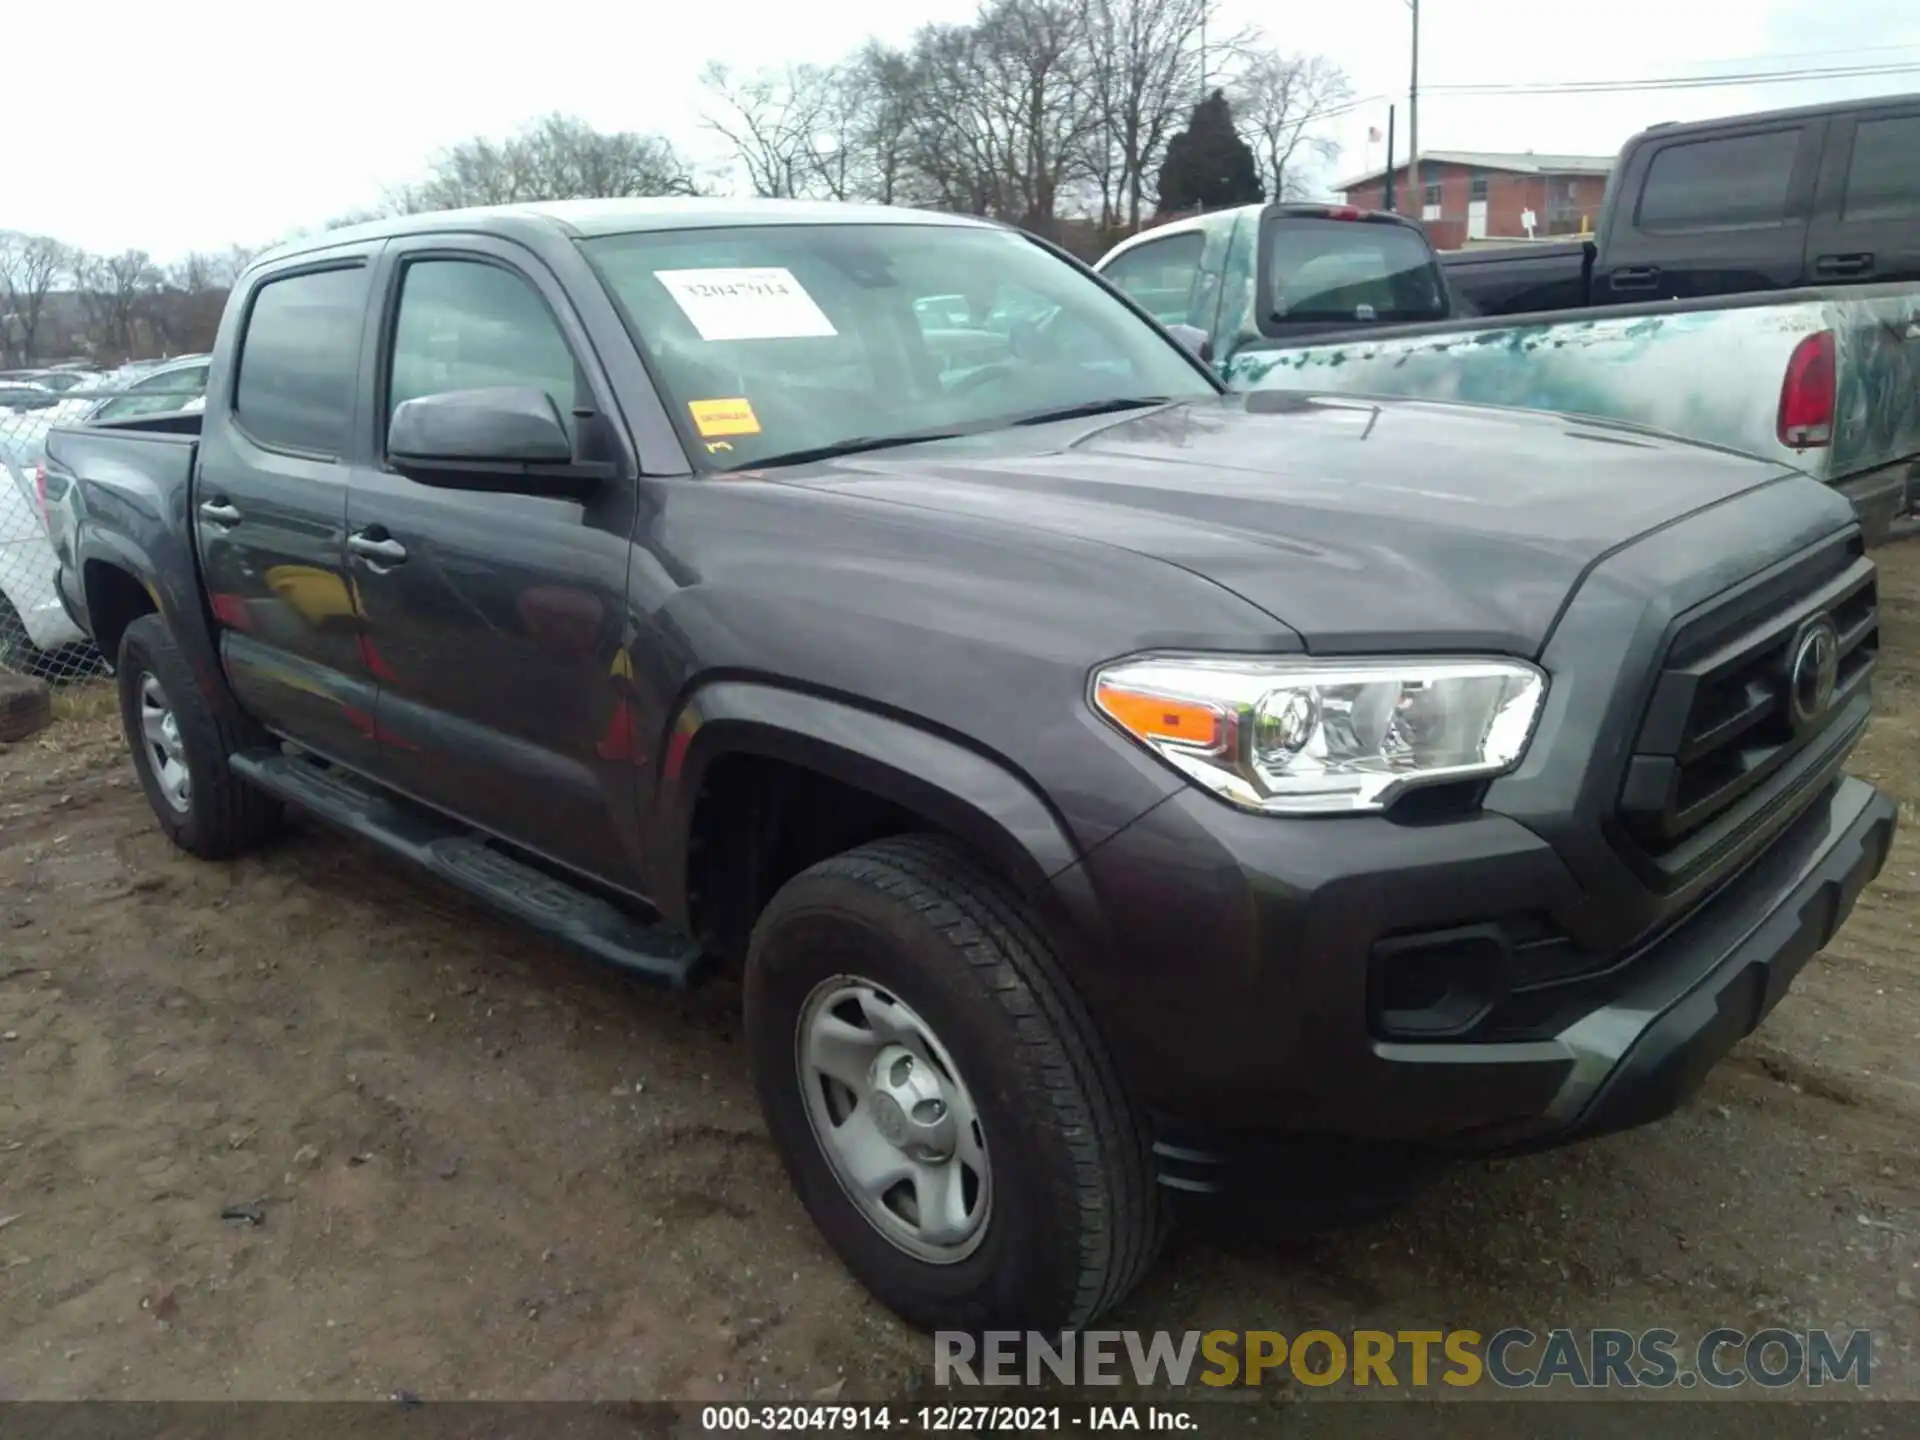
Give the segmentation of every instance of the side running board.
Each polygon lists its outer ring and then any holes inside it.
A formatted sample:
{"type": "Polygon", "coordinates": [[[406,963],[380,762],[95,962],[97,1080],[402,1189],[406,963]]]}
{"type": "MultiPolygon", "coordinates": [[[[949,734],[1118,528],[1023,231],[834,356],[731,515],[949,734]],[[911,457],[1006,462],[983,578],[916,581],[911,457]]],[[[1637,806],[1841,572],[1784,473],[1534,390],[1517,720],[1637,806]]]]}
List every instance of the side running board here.
{"type": "Polygon", "coordinates": [[[700,978],[705,957],[691,941],[664,921],[643,921],[604,899],[526,863],[454,821],[410,804],[323,762],[270,750],[253,750],[230,756],[230,769],[254,785],[314,815],[409,860],[497,908],[604,961],[683,991],[700,978]]]}

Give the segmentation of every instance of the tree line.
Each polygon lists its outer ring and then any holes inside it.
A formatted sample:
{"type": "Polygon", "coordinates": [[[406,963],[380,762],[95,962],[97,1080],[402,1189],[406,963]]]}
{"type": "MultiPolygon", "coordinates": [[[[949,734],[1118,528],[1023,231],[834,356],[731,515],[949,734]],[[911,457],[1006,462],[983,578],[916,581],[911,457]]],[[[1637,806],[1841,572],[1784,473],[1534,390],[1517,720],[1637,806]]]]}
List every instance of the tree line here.
{"type": "Polygon", "coordinates": [[[0,231],[0,364],[15,367],[77,358],[108,366],[130,358],[204,351],[211,346],[227,293],[255,253],[238,245],[220,253],[196,252],[168,265],[159,263],[143,250],[98,255],[45,235],[0,231]]]}
{"type": "Polygon", "coordinates": [[[1294,198],[1311,188],[1311,168],[1337,152],[1318,126],[1352,97],[1341,68],[1323,57],[1284,54],[1255,30],[1223,30],[1218,0],[984,0],[970,22],[924,25],[900,48],[872,40],[831,64],[796,63],[743,75],[716,61],[702,75],[710,100],[704,122],[725,141],[756,195],[875,201],[993,216],[1058,239],[1065,221],[1082,221],[1103,232],[1137,229],[1156,209],[1181,209],[1220,167],[1244,172],[1235,199],[1294,198]],[[1212,120],[1227,127],[1224,156],[1216,144],[1182,146],[1179,137],[1212,120]],[[1183,150],[1203,167],[1198,177],[1180,166],[1183,150]]]}
{"type": "MultiPolygon", "coordinates": [[[[756,196],[869,201],[998,217],[1092,256],[1159,215],[1265,198],[1293,199],[1312,189],[1313,171],[1338,153],[1321,126],[1352,99],[1348,77],[1326,57],[1284,53],[1257,30],[1224,28],[1217,0],[984,0],[969,22],[924,25],[899,47],[870,39],[833,63],[794,63],[744,74],[716,61],[703,71],[703,123],[728,151],[725,165],[704,168],[660,135],[599,131],[574,116],[547,114],[507,138],[473,137],[432,158],[417,181],[390,189],[374,207],[330,220],[327,228],[381,215],[547,199],[717,193],[741,178],[756,196]]],[[[12,365],[61,358],[75,345],[97,362],[209,348],[227,291],[251,255],[240,248],[159,265],[144,251],[91,255],[44,236],[0,233],[0,359],[12,365]]]]}

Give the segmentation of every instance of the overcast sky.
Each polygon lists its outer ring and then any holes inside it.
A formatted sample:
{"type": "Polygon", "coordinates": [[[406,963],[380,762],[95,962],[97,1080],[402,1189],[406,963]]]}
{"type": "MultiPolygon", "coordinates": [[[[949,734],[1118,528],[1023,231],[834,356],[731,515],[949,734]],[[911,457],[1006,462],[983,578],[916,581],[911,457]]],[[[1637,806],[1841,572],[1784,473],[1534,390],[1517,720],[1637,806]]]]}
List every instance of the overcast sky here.
{"type": "MultiPolygon", "coordinates": [[[[700,160],[718,158],[712,137],[701,129],[698,72],[713,57],[745,70],[790,59],[832,59],[871,33],[899,42],[921,21],[964,19],[973,0],[734,0],[728,5],[575,1],[552,7],[460,7],[417,0],[335,0],[324,8],[262,6],[255,0],[197,0],[186,8],[125,0],[88,0],[85,22],[25,2],[7,7],[6,45],[16,104],[0,176],[0,227],[45,232],[96,251],[142,248],[167,261],[192,249],[263,243],[376,201],[384,186],[412,178],[432,152],[475,133],[503,134],[547,110],[574,112],[599,128],[662,133],[700,160]]],[[[1422,0],[1421,148],[1609,153],[1644,124],[1861,95],[1920,92],[1920,74],[1636,94],[1447,97],[1445,84],[1586,81],[1920,61],[1920,4],[1913,0],[1422,0]]],[[[1283,50],[1325,53],[1347,68],[1358,96],[1398,98],[1404,148],[1409,14],[1404,0],[1225,0],[1234,22],[1265,25],[1283,50]]],[[[1386,98],[1336,126],[1346,150],[1327,180],[1379,164],[1383,147],[1366,148],[1367,127],[1386,128],[1386,98]]]]}

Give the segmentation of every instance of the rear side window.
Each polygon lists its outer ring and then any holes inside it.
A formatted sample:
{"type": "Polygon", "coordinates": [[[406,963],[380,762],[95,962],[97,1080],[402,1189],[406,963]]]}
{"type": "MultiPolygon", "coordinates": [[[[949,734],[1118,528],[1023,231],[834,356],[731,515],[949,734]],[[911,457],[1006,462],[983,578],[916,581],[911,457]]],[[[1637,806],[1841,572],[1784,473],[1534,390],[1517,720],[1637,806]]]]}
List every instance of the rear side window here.
{"type": "Polygon", "coordinates": [[[242,341],[234,408],[242,426],[254,441],[271,447],[336,456],[345,448],[352,414],[361,329],[368,279],[364,266],[297,274],[265,283],[256,293],[242,341]]]}
{"type": "Polygon", "coordinates": [[[1789,129],[1676,144],[1660,149],[1651,164],[1640,201],[1638,219],[1643,230],[1676,231],[1778,223],[1785,219],[1789,189],[1802,131],[1789,129]]]}
{"type": "Polygon", "coordinates": [[[1117,258],[1102,274],[1163,324],[1184,323],[1189,312],[1190,300],[1203,257],[1204,235],[1190,232],[1143,244],[1117,258]]]}
{"type": "Polygon", "coordinates": [[[1920,216],[1920,115],[1859,122],[1856,129],[1846,187],[1843,215],[1844,220],[1868,220],[1920,216]]]}
{"type": "Polygon", "coordinates": [[[1437,259],[1422,231],[1404,225],[1279,215],[1268,221],[1266,237],[1270,322],[1411,323],[1447,318],[1446,293],[1437,259]]]}

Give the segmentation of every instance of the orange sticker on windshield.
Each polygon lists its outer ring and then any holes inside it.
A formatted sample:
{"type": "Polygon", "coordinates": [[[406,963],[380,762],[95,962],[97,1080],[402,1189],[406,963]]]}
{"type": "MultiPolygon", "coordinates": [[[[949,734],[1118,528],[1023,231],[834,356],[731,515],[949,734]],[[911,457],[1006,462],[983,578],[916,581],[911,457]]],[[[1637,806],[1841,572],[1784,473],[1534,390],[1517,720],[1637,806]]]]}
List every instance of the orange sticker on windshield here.
{"type": "Polygon", "coordinates": [[[704,438],[760,434],[761,428],[749,401],[743,397],[694,401],[689,403],[689,409],[699,434],[704,438]]]}

